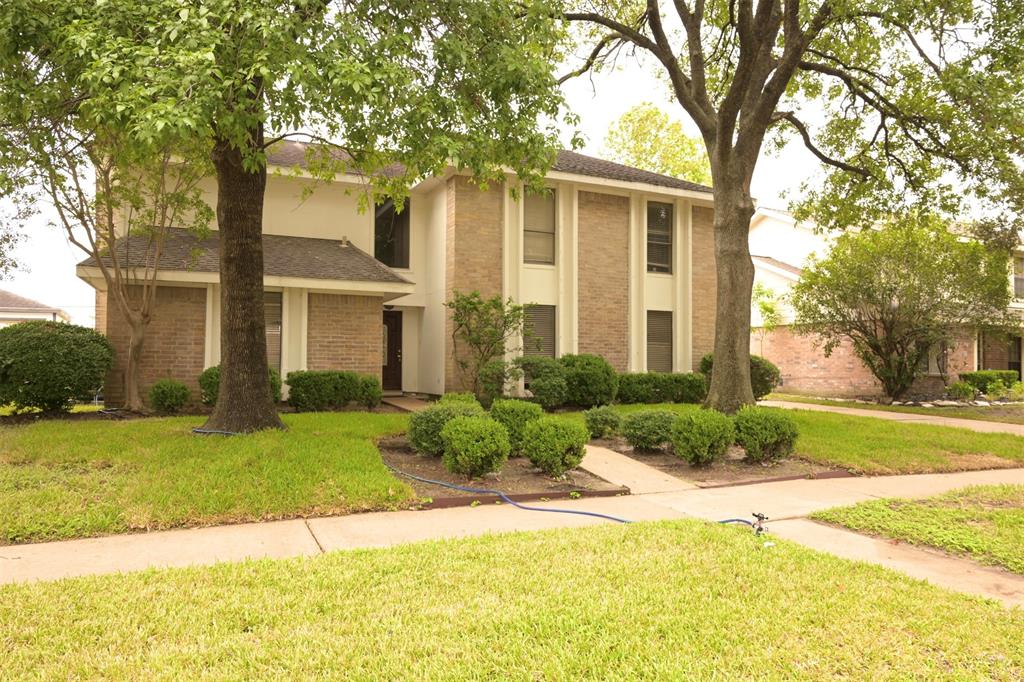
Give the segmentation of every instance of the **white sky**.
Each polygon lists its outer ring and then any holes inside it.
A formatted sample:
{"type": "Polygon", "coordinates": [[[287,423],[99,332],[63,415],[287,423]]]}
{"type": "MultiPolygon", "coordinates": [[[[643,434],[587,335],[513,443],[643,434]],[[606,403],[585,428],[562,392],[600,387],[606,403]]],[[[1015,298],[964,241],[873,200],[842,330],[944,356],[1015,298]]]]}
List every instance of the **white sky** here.
{"type": "MultiPolygon", "coordinates": [[[[75,276],[75,264],[86,257],[77,248],[68,243],[62,230],[47,226],[47,218],[41,215],[33,223],[16,251],[20,269],[9,280],[0,280],[1,288],[67,311],[75,323],[91,326],[94,321],[94,290],[75,276]]],[[[590,78],[579,78],[566,84],[566,95],[570,105],[580,118],[579,127],[586,141],[582,153],[601,156],[605,130],[629,108],[644,101],[650,101],[661,107],[673,117],[683,121],[688,131],[695,135],[696,131],[678,104],[668,100],[666,87],[648,71],[624,59],[618,70],[590,78]]],[[[787,205],[786,191],[796,192],[802,182],[818,169],[818,162],[798,143],[791,143],[779,156],[765,156],[760,162],[754,179],[753,192],[760,205],[783,208],[787,205]]],[[[0,208],[4,208],[5,200],[0,199],[0,208]]]]}

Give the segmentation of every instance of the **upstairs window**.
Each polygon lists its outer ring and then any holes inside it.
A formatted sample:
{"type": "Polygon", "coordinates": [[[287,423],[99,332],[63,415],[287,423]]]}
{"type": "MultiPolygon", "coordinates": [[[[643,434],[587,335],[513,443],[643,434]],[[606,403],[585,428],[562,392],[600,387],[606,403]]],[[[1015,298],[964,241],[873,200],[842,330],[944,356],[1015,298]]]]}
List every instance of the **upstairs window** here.
{"type": "Polygon", "coordinates": [[[673,205],[668,203],[648,202],[647,207],[647,272],[672,273],[672,237],[674,218],[673,205]]]}
{"type": "Polygon", "coordinates": [[[553,265],[555,261],[556,196],[554,190],[539,194],[529,194],[524,197],[524,262],[532,264],[546,264],[553,265]]]}
{"type": "Polygon", "coordinates": [[[389,199],[376,206],[375,215],[375,222],[374,257],[379,261],[390,267],[399,268],[409,268],[410,200],[406,200],[402,212],[398,213],[393,200],[389,199]]]}
{"type": "Polygon", "coordinates": [[[525,321],[523,354],[529,356],[537,356],[556,357],[556,323],[555,306],[547,305],[530,305],[525,308],[525,321]]]}
{"type": "Polygon", "coordinates": [[[1020,299],[1024,299],[1024,256],[1020,255],[1015,255],[1013,261],[1013,275],[1014,297],[1020,299]]]}
{"type": "Polygon", "coordinates": [[[672,339],[672,323],[673,315],[671,311],[647,311],[647,371],[672,373],[673,346],[672,339]]]}
{"type": "Polygon", "coordinates": [[[264,299],[265,327],[268,366],[280,373],[281,369],[282,347],[282,325],[283,315],[282,292],[264,292],[264,299]]]}

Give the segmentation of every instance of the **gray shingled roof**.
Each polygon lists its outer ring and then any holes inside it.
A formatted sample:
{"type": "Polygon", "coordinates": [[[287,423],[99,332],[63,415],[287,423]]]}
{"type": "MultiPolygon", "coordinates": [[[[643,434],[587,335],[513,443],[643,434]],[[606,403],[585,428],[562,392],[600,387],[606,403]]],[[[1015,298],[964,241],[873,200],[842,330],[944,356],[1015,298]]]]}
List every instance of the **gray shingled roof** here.
{"type": "MultiPolygon", "coordinates": [[[[341,241],[334,240],[263,234],[264,274],[270,276],[389,283],[409,283],[409,281],[350,243],[344,247],[341,241]]],[[[217,233],[213,232],[204,239],[198,239],[185,229],[172,228],[166,240],[159,264],[160,269],[168,271],[219,272],[219,242],[217,233]]],[[[118,247],[122,262],[127,261],[133,267],[152,265],[152,258],[146,250],[147,236],[121,240],[118,247]]],[[[93,257],[78,264],[87,267],[98,265],[93,257]]],[[[111,260],[105,256],[105,262],[109,265],[111,260]]]]}
{"type": "MultiPolygon", "coordinates": [[[[646,184],[654,186],[708,193],[713,190],[709,187],[677,178],[648,171],[565,150],[558,152],[552,170],[561,172],[613,180],[646,184]]],[[[284,167],[296,166],[307,167],[306,150],[308,144],[295,141],[282,141],[274,145],[267,151],[268,164],[284,167]]],[[[404,171],[401,165],[396,163],[386,168],[383,173],[390,175],[397,175],[404,171]]],[[[331,156],[338,160],[344,160],[348,158],[347,152],[335,148],[330,150],[331,156]]]]}
{"type": "Polygon", "coordinates": [[[63,314],[63,311],[48,305],[4,290],[0,290],[0,309],[7,311],[16,311],[35,312],[58,313],[63,314]]]}

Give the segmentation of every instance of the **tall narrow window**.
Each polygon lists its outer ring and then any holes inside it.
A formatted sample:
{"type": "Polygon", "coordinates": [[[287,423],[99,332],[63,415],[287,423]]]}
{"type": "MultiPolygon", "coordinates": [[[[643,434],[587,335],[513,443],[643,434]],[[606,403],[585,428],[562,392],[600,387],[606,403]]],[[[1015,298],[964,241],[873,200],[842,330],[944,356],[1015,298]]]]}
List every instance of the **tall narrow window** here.
{"type": "Polygon", "coordinates": [[[555,357],[556,353],[556,323],[555,306],[547,305],[531,305],[526,307],[525,312],[526,321],[524,333],[524,346],[523,351],[524,355],[555,357]]]}
{"type": "Polygon", "coordinates": [[[1024,299],[1024,256],[1020,255],[1015,255],[1013,261],[1014,266],[1013,270],[1014,282],[1014,297],[1020,299],[1024,299]]]}
{"type": "Polygon", "coordinates": [[[264,292],[264,305],[267,353],[267,361],[269,366],[280,373],[281,369],[282,345],[282,323],[283,315],[282,292],[264,292]]]}
{"type": "Polygon", "coordinates": [[[673,364],[672,323],[673,314],[669,311],[647,311],[647,371],[664,372],[671,372],[673,364]]]}
{"type": "Polygon", "coordinates": [[[411,208],[409,199],[406,201],[402,211],[398,212],[393,201],[389,199],[376,206],[375,215],[375,224],[374,255],[377,260],[390,267],[401,268],[409,268],[410,214],[411,208]]]}
{"type": "Polygon", "coordinates": [[[672,273],[672,229],[674,221],[672,204],[656,202],[648,202],[647,207],[647,270],[651,272],[672,273]]]}
{"type": "Polygon", "coordinates": [[[1011,336],[1009,340],[1008,357],[1007,369],[1018,372],[1018,378],[1021,378],[1022,366],[1022,338],[1019,336],[1011,336]]]}
{"type": "Polygon", "coordinates": [[[529,194],[524,197],[524,262],[538,264],[554,264],[555,256],[556,196],[554,190],[539,194],[529,194]]]}

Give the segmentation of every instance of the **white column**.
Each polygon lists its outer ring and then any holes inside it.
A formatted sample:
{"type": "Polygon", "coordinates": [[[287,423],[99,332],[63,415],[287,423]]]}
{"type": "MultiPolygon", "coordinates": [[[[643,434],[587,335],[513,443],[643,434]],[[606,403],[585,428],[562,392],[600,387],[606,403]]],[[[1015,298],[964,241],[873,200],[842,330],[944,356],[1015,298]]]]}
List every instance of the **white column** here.
{"type": "Polygon", "coordinates": [[[635,192],[630,194],[629,229],[629,370],[633,372],[645,371],[646,366],[646,216],[643,196],[635,192]]]}
{"type": "Polygon", "coordinates": [[[673,370],[679,372],[689,372],[692,368],[692,206],[688,200],[676,199],[674,213],[675,213],[673,267],[674,278],[673,297],[673,370]]]}

